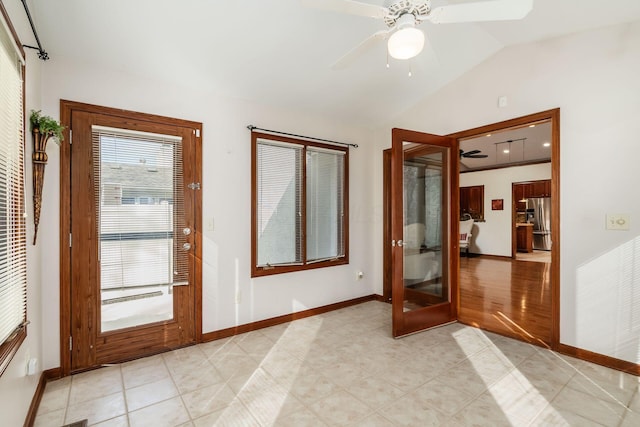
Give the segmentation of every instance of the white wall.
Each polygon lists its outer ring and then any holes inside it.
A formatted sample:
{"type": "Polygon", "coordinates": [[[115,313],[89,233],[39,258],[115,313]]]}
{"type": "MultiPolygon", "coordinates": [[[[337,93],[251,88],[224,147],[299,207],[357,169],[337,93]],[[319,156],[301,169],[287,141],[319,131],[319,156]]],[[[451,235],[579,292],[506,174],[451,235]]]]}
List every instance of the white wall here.
{"type": "MultiPolygon", "coordinates": [[[[41,278],[41,258],[40,245],[32,246],[33,234],[32,171],[30,158],[33,147],[32,139],[29,132],[26,136],[26,173],[27,227],[27,313],[29,322],[26,338],[6,370],[0,378],[0,414],[2,414],[2,425],[18,426],[23,424],[42,370],[42,353],[41,278]],[[31,376],[26,376],[26,365],[29,358],[35,358],[39,361],[37,372],[31,376]]],[[[26,93],[25,104],[28,118],[30,109],[40,109],[40,62],[35,52],[26,49],[26,93]]],[[[31,44],[31,33],[21,2],[4,2],[5,7],[22,43],[31,44]]],[[[55,150],[55,144],[50,144],[47,151],[55,150]]],[[[48,213],[43,210],[43,216],[48,213]]],[[[27,122],[26,129],[30,129],[27,122]]]]}
{"type": "Polygon", "coordinates": [[[473,234],[470,252],[479,254],[503,256],[511,256],[512,244],[512,217],[512,182],[518,182],[551,179],[551,163],[539,164],[465,173],[460,174],[460,187],[480,185],[484,185],[484,222],[475,222],[472,233],[473,234]],[[491,199],[503,199],[503,210],[491,210],[491,199]]]}
{"type": "MultiPolygon", "coordinates": [[[[152,81],[120,71],[92,68],[85,64],[71,62],[53,55],[43,68],[43,83],[46,87],[43,98],[43,111],[58,118],[60,98],[64,99],[175,117],[203,122],[203,332],[208,332],[337,302],[373,293],[371,248],[373,241],[368,213],[371,209],[371,144],[367,144],[370,134],[361,129],[298,111],[286,111],[196,91],[165,82],[152,81]],[[246,127],[249,123],[260,127],[360,144],[359,148],[350,150],[350,265],[250,279],[250,190],[250,134],[246,127]],[[356,280],[356,271],[364,271],[364,279],[356,280]],[[213,220],[213,231],[207,229],[207,224],[213,220]]],[[[59,158],[55,152],[50,158],[50,166],[47,170],[48,189],[43,209],[47,214],[42,226],[41,243],[48,256],[43,259],[43,275],[51,279],[44,290],[43,298],[52,302],[44,311],[45,327],[45,368],[59,366],[59,258],[58,242],[59,198],[57,188],[59,181],[59,158]]]]}
{"type": "MultiPolygon", "coordinates": [[[[640,123],[640,78],[640,21],[504,49],[486,61],[377,132],[375,203],[381,202],[381,149],[389,146],[390,127],[404,127],[439,134],[446,134],[558,107],[561,111],[560,205],[561,211],[561,312],[560,339],[563,343],[640,364],[640,350],[638,342],[640,335],[640,276],[637,272],[639,252],[632,250],[640,239],[640,199],[637,195],[640,123]],[[605,212],[631,214],[631,226],[629,231],[606,231],[605,212]],[[508,108],[497,108],[498,96],[508,96],[508,108]]],[[[382,231],[377,230],[376,246],[380,246],[382,231]]],[[[381,248],[374,256],[382,260],[381,248]]],[[[379,278],[383,274],[380,267],[376,273],[379,278]]]]}

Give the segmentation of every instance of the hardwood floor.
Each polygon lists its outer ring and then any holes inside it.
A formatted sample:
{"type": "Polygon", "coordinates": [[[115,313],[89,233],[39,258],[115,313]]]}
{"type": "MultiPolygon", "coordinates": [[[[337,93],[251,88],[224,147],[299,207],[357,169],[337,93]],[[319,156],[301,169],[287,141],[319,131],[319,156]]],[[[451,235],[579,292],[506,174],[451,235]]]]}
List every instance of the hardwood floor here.
{"type": "Polygon", "coordinates": [[[522,261],[482,256],[460,257],[460,301],[459,320],[463,323],[542,346],[549,346],[551,342],[551,310],[550,263],[522,261]]]}

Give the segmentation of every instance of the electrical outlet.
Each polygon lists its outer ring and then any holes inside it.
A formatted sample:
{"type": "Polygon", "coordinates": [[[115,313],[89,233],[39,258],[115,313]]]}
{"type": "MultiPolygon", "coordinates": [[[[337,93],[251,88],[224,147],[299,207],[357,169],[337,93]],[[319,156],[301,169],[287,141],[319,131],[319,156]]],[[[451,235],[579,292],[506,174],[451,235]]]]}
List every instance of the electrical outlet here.
{"type": "Polygon", "coordinates": [[[36,358],[30,358],[27,363],[26,374],[29,375],[33,375],[37,372],[38,368],[38,359],[36,358]]]}
{"type": "Polygon", "coordinates": [[[630,224],[630,214],[606,214],[606,230],[629,230],[630,224]]]}
{"type": "Polygon", "coordinates": [[[214,218],[212,217],[208,217],[207,220],[206,227],[207,231],[213,231],[214,229],[214,218]]]}
{"type": "Polygon", "coordinates": [[[507,98],[506,96],[500,96],[498,99],[498,107],[503,108],[507,107],[508,103],[507,98]]]}

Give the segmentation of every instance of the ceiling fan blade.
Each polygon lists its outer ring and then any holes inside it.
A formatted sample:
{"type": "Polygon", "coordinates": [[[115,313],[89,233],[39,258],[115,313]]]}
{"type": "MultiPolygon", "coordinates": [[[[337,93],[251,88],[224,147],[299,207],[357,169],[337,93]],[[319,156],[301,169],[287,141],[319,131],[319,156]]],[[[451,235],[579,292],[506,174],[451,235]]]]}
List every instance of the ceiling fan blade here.
{"type": "Polygon", "coordinates": [[[441,6],[433,9],[429,15],[429,20],[434,23],[449,23],[472,22],[488,21],[511,20],[523,19],[533,9],[533,0],[494,0],[489,1],[459,4],[441,6]]]}
{"type": "Polygon", "coordinates": [[[472,155],[466,155],[463,157],[470,158],[487,158],[488,156],[489,155],[481,154],[476,154],[472,155]]]}
{"type": "Polygon", "coordinates": [[[300,0],[303,5],[309,7],[331,11],[374,18],[384,18],[390,11],[386,8],[381,6],[349,0],[300,0]]]}
{"type": "Polygon", "coordinates": [[[468,156],[477,154],[481,153],[481,150],[476,149],[474,150],[469,151],[463,154],[466,156],[468,156]]]}
{"type": "Polygon", "coordinates": [[[357,46],[343,56],[331,66],[331,70],[340,70],[346,68],[355,60],[375,45],[378,41],[385,40],[390,34],[391,30],[382,30],[373,34],[363,41],[357,46]]]}

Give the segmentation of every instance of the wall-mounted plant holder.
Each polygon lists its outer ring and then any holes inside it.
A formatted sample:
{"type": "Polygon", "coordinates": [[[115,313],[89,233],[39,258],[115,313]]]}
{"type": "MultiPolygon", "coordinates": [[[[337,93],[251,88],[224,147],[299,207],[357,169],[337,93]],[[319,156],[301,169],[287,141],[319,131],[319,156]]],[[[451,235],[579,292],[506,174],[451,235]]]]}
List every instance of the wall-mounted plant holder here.
{"type": "Polygon", "coordinates": [[[34,212],[34,223],[35,227],[33,243],[35,246],[37,237],[41,209],[45,167],[49,158],[46,153],[46,147],[48,142],[52,137],[59,145],[63,138],[63,133],[64,127],[55,120],[48,116],[42,116],[39,111],[32,111],[30,116],[31,130],[33,137],[33,151],[32,155],[33,171],[33,190],[34,212]]]}

